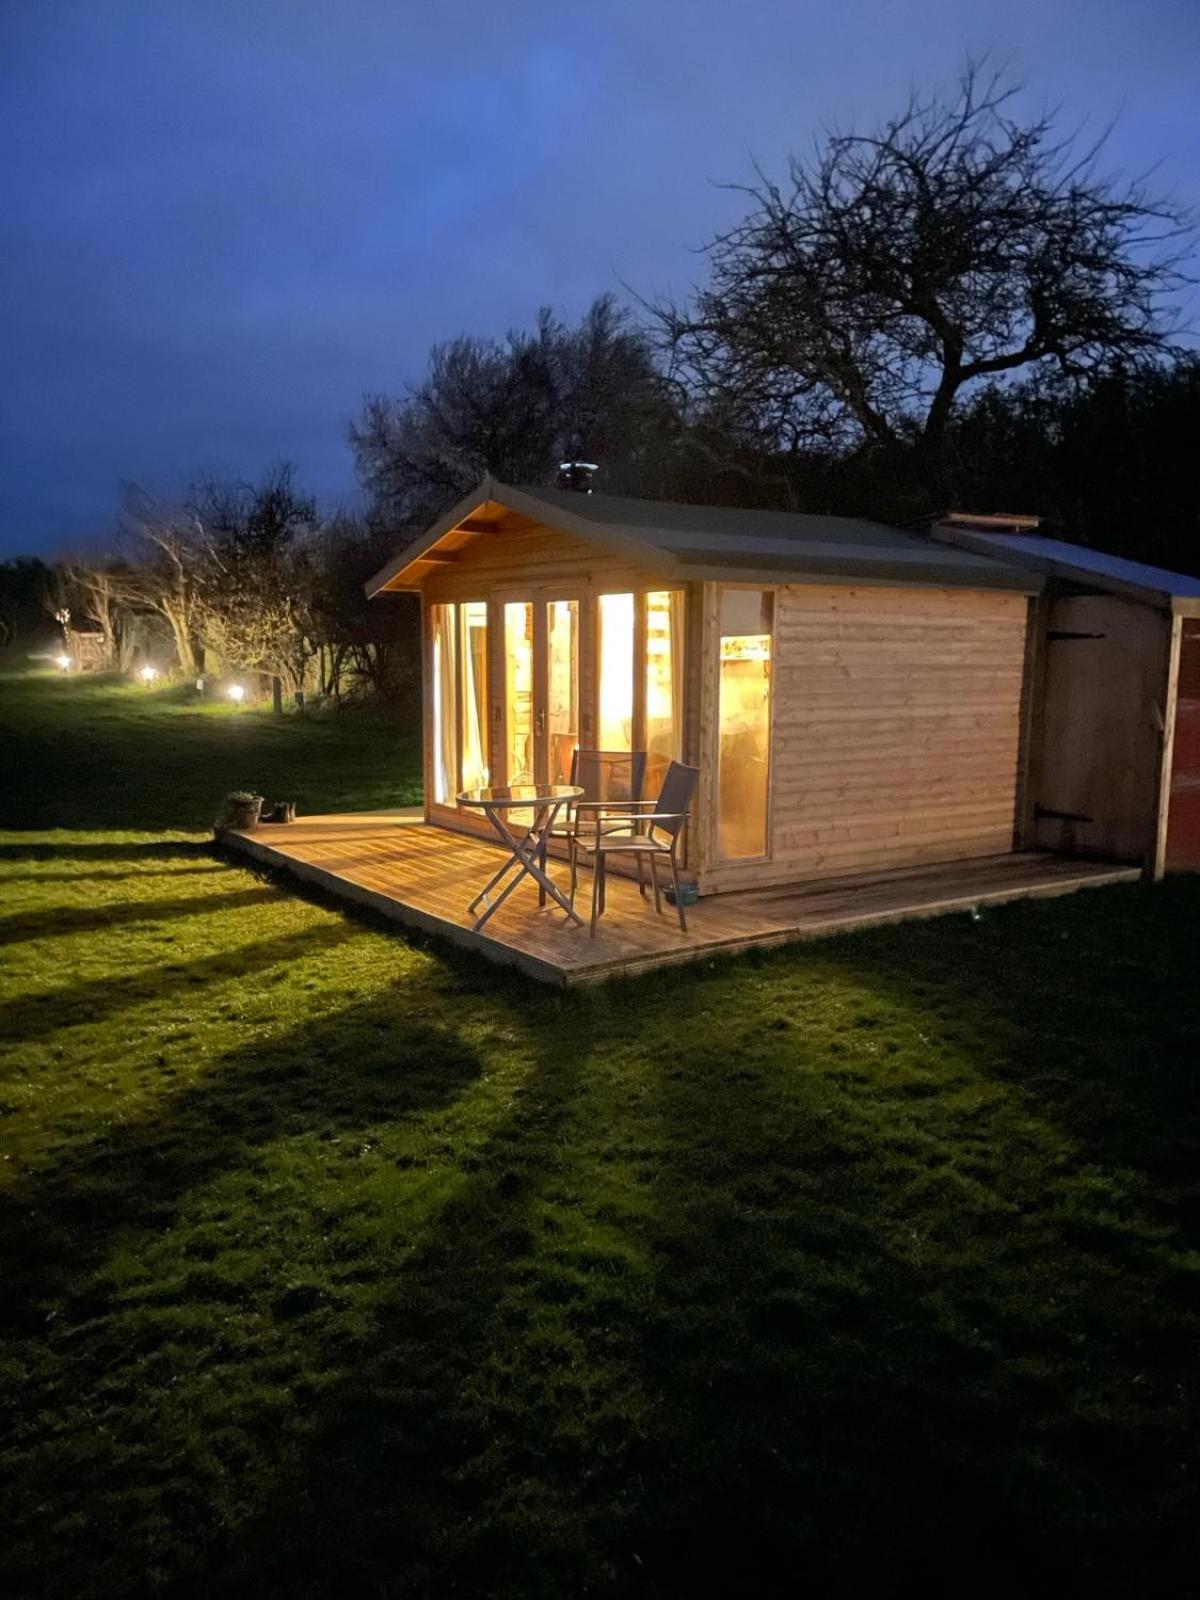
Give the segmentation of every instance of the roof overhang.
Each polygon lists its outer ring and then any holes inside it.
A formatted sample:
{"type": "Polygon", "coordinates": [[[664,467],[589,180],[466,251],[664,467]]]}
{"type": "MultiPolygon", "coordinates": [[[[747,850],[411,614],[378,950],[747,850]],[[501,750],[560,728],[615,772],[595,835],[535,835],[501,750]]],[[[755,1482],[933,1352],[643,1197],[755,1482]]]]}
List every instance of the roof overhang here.
{"type": "Polygon", "coordinates": [[[1021,566],[1045,579],[1052,578],[1156,608],[1172,614],[1188,617],[1200,616],[1200,597],[1174,594],[1166,590],[1094,569],[1057,555],[997,545],[995,539],[985,532],[938,524],[930,531],[933,539],[976,554],[986,555],[999,562],[1021,566]]]}
{"type": "Polygon", "coordinates": [[[642,566],[675,575],[678,563],[670,553],[644,541],[546,503],[522,490],[486,477],[480,485],[364,585],[369,599],[382,592],[419,592],[424,582],[435,572],[452,566],[460,550],[480,535],[498,533],[513,515],[530,525],[546,525],[588,541],[600,548],[632,559],[642,566]]]}
{"type": "Polygon", "coordinates": [[[901,553],[887,547],[788,539],[785,548],[756,549],[748,538],[744,550],[668,549],[653,541],[654,530],[612,526],[540,498],[534,493],[487,478],[364,585],[369,598],[385,592],[419,593],[430,577],[450,570],[474,540],[518,527],[548,526],[677,581],[714,581],[773,584],[804,583],[892,587],[935,587],[1004,590],[1035,595],[1044,585],[1044,578],[1023,564],[1008,564],[983,547],[972,564],[951,559],[935,544],[917,540],[901,553]]]}

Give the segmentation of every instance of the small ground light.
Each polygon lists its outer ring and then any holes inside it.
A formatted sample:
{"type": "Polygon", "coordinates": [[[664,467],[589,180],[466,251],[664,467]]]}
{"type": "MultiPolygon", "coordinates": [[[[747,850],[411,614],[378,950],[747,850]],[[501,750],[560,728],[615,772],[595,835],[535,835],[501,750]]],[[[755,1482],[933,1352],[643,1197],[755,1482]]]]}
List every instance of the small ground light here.
{"type": "Polygon", "coordinates": [[[226,691],[229,698],[236,703],[240,703],[244,698],[245,694],[245,690],[243,686],[239,684],[231,684],[226,691]]]}
{"type": "Polygon", "coordinates": [[[141,669],[140,674],[142,680],[148,684],[154,681],[159,675],[158,669],[148,663],[141,669]]]}
{"type": "Polygon", "coordinates": [[[71,656],[64,654],[60,654],[55,658],[57,666],[63,671],[67,671],[71,666],[71,656]]]}

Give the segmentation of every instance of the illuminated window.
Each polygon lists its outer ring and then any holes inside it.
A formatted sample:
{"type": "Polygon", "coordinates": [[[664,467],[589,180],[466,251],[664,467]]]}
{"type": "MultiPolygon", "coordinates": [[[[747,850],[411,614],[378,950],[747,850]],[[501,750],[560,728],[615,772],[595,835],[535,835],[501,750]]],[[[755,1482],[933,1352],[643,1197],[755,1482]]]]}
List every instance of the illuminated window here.
{"type": "Polygon", "coordinates": [[[725,589],[721,595],[719,681],[718,839],[721,858],[728,860],[766,855],[770,740],[773,595],[769,590],[725,589]]]}
{"type": "Polygon", "coordinates": [[[579,605],[575,599],[551,601],[547,607],[547,693],[548,780],[552,783],[569,782],[573,753],[579,743],[579,605]]]}
{"type": "Polygon", "coordinates": [[[534,783],[533,660],[533,605],[527,602],[508,602],[504,608],[505,648],[505,708],[507,783],[534,783]]]}
{"type": "Polygon", "coordinates": [[[440,804],[453,804],[457,793],[456,669],[456,606],[439,604],[430,607],[430,620],[432,639],[433,764],[434,800],[440,804]]]}
{"type": "Polygon", "coordinates": [[[486,601],[463,603],[459,608],[461,633],[459,642],[461,743],[462,760],[461,785],[463,790],[486,786],[489,781],[487,701],[487,649],[488,627],[486,601]]]}
{"type": "Polygon", "coordinates": [[[602,594],[598,600],[598,748],[608,751],[627,751],[633,749],[635,607],[633,594],[602,594]]]}
{"type": "Polygon", "coordinates": [[[683,729],[684,648],[684,609],[685,595],[683,591],[650,592],[646,597],[645,736],[648,758],[645,791],[648,796],[657,795],[670,761],[681,759],[683,729]]]}

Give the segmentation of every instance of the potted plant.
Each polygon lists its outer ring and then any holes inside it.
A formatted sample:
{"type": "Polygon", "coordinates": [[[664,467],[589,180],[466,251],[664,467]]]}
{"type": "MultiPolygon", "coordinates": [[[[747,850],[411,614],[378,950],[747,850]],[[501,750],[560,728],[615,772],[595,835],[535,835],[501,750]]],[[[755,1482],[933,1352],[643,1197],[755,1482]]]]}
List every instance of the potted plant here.
{"type": "Polygon", "coordinates": [[[264,797],[247,791],[236,791],[227,795],[222,802],[219,812],[214,824],[214,832],[218,834],[224,831],[248,831],[257,827],[264,797]]]}

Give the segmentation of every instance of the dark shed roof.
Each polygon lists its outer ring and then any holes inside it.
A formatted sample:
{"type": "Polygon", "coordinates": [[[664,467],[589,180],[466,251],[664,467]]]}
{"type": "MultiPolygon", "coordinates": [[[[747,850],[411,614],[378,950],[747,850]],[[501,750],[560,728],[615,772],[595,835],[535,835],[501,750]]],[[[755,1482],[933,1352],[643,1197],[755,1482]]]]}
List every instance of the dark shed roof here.
{"type": "Polygon", "coordinates": [[[1030,570],[1086,587],[1098,589],[1187,615],[1200,615],[1200,579],[1093,549],[1036,534],[963,530],[946,525],[935,528],[933,537],[952,541],[954,546],[988,554],[994,551],[1000,559],[1026,566],[1030,570]]]}
{"type": "Polygon", "coordinates": [[[1042,580],[1024,566],[951,546],[870,520],[648,500],[537,487],[517,487],[487,480],[370,581],[368,594],[387,588],[417,588],[426,574],[418,564],[474,514],[491,503],[647,562],[681,579],[721,578],[728,580],[779,582],[845,582],[1038,591],[1042,580]]]}

